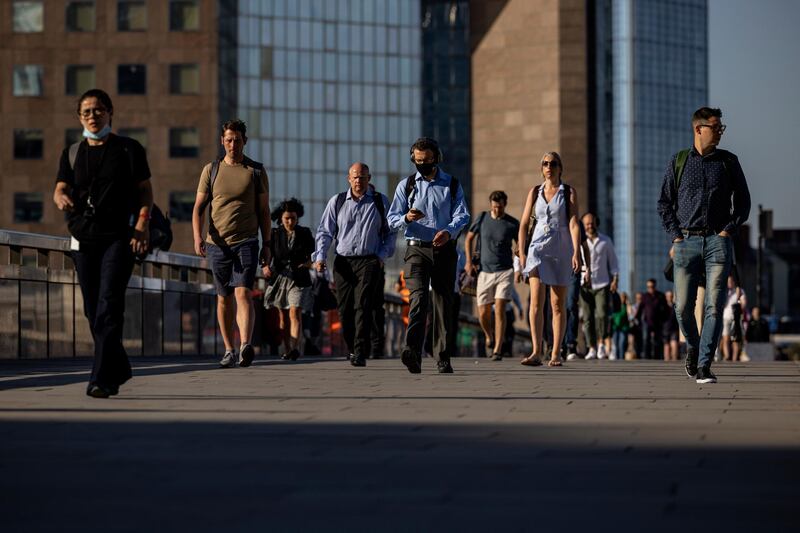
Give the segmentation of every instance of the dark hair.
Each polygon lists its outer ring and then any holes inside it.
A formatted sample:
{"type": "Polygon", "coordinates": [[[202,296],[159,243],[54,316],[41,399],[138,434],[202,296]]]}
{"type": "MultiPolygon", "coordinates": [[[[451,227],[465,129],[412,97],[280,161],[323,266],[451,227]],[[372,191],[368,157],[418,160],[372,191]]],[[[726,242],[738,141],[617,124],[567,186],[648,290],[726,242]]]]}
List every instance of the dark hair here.
{"type": "Polygon", "coordinates": [[[692,124],[695,125],[708,120],[713,117],[716,117],[721,119],[722,115],[721,109],[717,108],[704,107],[698,109],[693,113],[692,120],[692,124]]]}
{"type": "Polygon", "coordinates": [[[505,192],[503,191],[498,190],[491,193],[489,197],[490,202],[500,202],[508,204],[507,203],[507,196],[505,192]]]}
{"type": "Polygon", "coordinates": [[[411,155],[414,156],[414,150],[430,150],[434,156],[439,157],[439,143],[435,141],[437,140],[430,137],[419,137],[411,146],[411,155]]]}
{"type": "Polygon", "coordinates": [[[593,219],[595,226],[599,226],[600,223],[599,218],[594,212],[588,211],[581,216],[581,220],[588,215],[591,215],[593,219]]]}
{"type": "Polygon", "coordinates": [[[243,138],[246,139],[246,126],[245,122],[239,119],[234,119],[226,121],[222,125],[222,134],[224,135],[225,131],[229,130],[233,131],[240,132],[243,138]]]}
{"type": "Polygon", "coordinates": [[[651,278],[647,279],[646,283],[651,283],[655,286],[657,286],[657,282],[655,278],[651,278]]]}
{"type": "Polygon", "coordinates": [[[77,107],[76,112],[80,114],[81,103],[88,98],[96,98],[100,101],[110,114],[113,112],[113,105],[110,96],[105,91],[95,88],[87,91],[82,94],[77,101],[77,107]]]}
{"type": "Polygon", "coordinates": [[[299,220],[304,214],[304,205],[294,197],[283,200],[271,213],[271,219],[276,222],[281,219],[284,212],[291,212],[296,213],[299,220]]]}

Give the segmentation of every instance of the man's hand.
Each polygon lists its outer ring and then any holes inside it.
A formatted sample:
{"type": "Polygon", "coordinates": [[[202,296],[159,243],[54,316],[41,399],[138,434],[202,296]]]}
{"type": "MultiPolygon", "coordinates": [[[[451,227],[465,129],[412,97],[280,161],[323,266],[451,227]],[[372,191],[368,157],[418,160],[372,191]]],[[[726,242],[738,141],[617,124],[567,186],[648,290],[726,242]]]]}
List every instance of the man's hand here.
{"type": "Polygon", "coordinates": [[[327,267],[326,266],[326,262],[324,261],[318,261],[314,263],[314,265],[315,269],[320,273],[325,271],[327,267]]]}
{"type": "Polygon", "coordinates": [[[425,214],[421,211],[417,209],[413,208],[407,212],[405,218],[407,223],[411,223],[424,218],[425,214]]]}
{"type": "Polygon", "coordinates": [[[446,230],[440,230],[435,236],[433,240],[433,246],[438,247],[442,246],[448,242],[451,238],[450,233],[446,230]]]}
{"type": "Polygon", "coordinates": [[[730,237],[730,235],[727,231],[723,230],[718,235],[721,237],[725,238],[730,237]]]}
{"type": "Polygon", "coordinates": [[[53,198],[54,202],[59,210],[64,211],[69,211],[74,208],[74,204],[69,195],[65,191],[59,190],[55,190],[53,198]]]}
{"type": "Polygon", "coordinates": [[[134,234],[130,241],[130,244],[133,252],[137,255],[147,254],[149,242],[149,226],[146,222],[143,224],[138,224],[134,229],[134,234]]]}
{"type": "Polygon", "coordinates": [[[465,264],[465,271],[467,275],[474,277],[475,275],[475,270],[476,268],[471,261],[467,260],[465,264]]]}
{"type": "Polygon", "coordinates": [[[613,292],[617,292],[618,286],[618,278],[614,277],[611,282],[610,286],[610,290],[613,292]]]}
{"type": "Polygon", "coordinates": [[[515,272],[514,274],[515,282],[518,283],[522,283],[523,279],[523,277],[522,272],[515,272]]]}
{"type": "Polygon", "coordinates": [[[206,244],[202,237],[194,236],[194,246],[195,254],[201,257],[206,257],[206,244]]]}
{"type": "Polygon", "coordinates": [[[269,278],[272,277],[272,272],[268,264],[266,264],[262,266],[262,272],[265,278],[269,278]]]}
{"type": "Polygon", "coordinates": [[[261,249],[260,254],[260,263],[262,267],[269,265],[271,258],[271,253],[270,249],[268,245],[264,245],[261,249]]]}

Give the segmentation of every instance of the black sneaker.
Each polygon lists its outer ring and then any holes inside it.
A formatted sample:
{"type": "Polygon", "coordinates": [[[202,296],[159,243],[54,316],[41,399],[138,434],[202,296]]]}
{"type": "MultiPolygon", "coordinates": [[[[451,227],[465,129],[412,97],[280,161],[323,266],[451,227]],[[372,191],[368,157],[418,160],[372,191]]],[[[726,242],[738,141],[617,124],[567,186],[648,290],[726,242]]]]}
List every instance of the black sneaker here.
{"type": "Polygon", "coordinates": [[[453,374],[454,371],[449,361],[437,361],[437,367],[438,373],[443,374],[453,374]]]}
{"type": "Polygon", "coordinates": [[[240,349],[240,358],[239,367],[248,367],[252,364],[255,354],[252,345],[248,344],[243,344],[240,349]]]}
{"type": "Polygon", "coordinates": [[[493,353],[490,359],[492,361],[502,361],[503,357],[503,355],[499,353],[493,353]]]}
{"type": "Polygon", "coordinates": [[[711,371],[709,366],[704,366],[697,371],[696,377],[696,381],[698,384],[717,383],[717,379],[715,375],[711,371]]]}
{"type": "Polygon", "coordinates": [[[355,367],[365,367],[366,365],[366,359],[362,356],[355,355],[351,355],[350,360],[350,364],[355,367]]]}
{"type": "Polygon", "coordinates": [[[413,374],[417,374],[421,373],[421,357],[413,352],[410,348],[407,348],[402,351],[401,358],[402,363],[406,366],[409,372],[413,374]]]}
{"type": "Polygon", "coordinates": [[[687,354],[685,362],[685,371],[688,378],[695,378],[698,372],[698,355],[693,348],[689,347],[687,350],[687,354]]]}
{"type": "Polygon", "coordinates": [[[87,396],[95,398],[107,398],[111,395],[110,391],[106,388],[96,384],[94,384],[89,386],[87,390],[87,396]]]}

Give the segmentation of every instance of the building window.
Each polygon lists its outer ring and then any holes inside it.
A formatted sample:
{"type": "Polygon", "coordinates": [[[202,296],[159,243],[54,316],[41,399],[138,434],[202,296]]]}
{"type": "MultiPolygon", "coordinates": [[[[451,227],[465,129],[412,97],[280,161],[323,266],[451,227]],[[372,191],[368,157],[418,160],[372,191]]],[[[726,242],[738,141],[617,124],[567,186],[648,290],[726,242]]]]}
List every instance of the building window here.
{"type": "Polygon", "coordinates": [[[39,192],[30,193],[26,192],[18,192],[14,194],[14,223],[20,223],[41,222],[43,214],[43,194],[39,192]]]}
{"type": "Polygon", "coordinates": [[[39,65],[15,65],[13,68],[13,96],[31,97],[42,96],[43,91],[42,87],[43,67],[39,65]]]}
{"type": "Polygon", "coordinates": [[[170,66],[170,94],[199,94],[199,67],[195,64],[174,64],[170,66]]]}
{"type": "Polygon", "coordinates": [[[95,31],[95,6],[94,2],[84,1],[72,1],[67,4],[66,15],[66,30],[72,32],[91,32],[95,31]]]}
{"type": "Polygon", "coordinates": [[[34,129],[14,129],[14,159],[41,159],[43,155],[43,140],[44,136],[42,130],[34,129]]]}
{"type": "Polygon", "coordinates": [[[146,66],[141,64],[118,65],[118,93],[122,95],[146,94],[146,66]]]}
{"type": "Polygon", "coordinates": [[[171,220],[181,222],[187,222],[191,221],[196,196],[196,192],[192,191],[171,191],[169,199],[169,209],[168,214],[171,220]]]}
{"type": "Polygon", "coordinates": [[[171,31],[190,31],[199,29],[199,8],[197,0],[174,0],[170,2],[170,10],[169,14],[171,31]]]}
{"type": "Polygon", "coordinates": [[[129,137],[135,140],[140,143],[143,147],[147,148],[147,139],[148,141],[147,130],[144,128],[123,128],[118,130],[119,136],[129,137]]]}
{"type": "Polygon", "coordinates": [[[199,156],[199,136],[196,128],[172,128],[169,135],[170,143],[170,157],[175,158],[193,158],[199,156]]]}
{"type": "Polygon", "coordinates": [[[96,86],[95,79],[95,68],[91,65],[67,65],[66,70],[65,91],[67,95],[80,95],[96,86]]]}
{"type": "Polygon", "coordinates": [[[13,31],[16,33],[34,33],[43,31],[43,11],[44,9],[42,1],[13,1],[13,31]]]}
{"type": "Polygon", "coordinates": [[[83,130],[80,128],[69,128],[65,130],[65,147],[69,147],[75,143],[83,140],[83,130]]]}
{"type": "Polygon", "coordinates": [[[146,3],[143,1],[119,1],[117,15],[118,31],[145,31],[147,28],[147,16],[146,3]]]}

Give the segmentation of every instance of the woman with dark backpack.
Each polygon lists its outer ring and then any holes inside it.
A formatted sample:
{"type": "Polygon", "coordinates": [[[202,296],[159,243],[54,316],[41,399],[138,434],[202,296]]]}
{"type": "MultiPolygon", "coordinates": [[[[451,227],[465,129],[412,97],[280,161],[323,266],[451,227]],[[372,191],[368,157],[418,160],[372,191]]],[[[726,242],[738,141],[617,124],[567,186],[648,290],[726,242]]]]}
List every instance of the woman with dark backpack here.
{"type": "Polygon", "coordinates": [[[266,308],[275,307],[281,310],[280,323],[286,352],[281,357],[286,360],[297,360],[301,353],[299,347],[302,330],[302,312],[311,308],[311,290],[312,282],[310,272],[311,258],[315,245],[314,238],[309,228],[298,225],[298,221],[304,214],[303,204],[294,197],[280,203],[271,215],[272,221],[281,223],[273,225],[270,242],[271,262],[263,267],[263,272],[269,283],[264,296],[264,304],[266,308]]]}
{"type": "Polygon", "coordinates": [[[117,395],[120,386],[132,376],[131,366],[122,343],[126,289],[132,273],[135,255],[144,255],[149,247],[149,224],[153,199],[149,169],[144,148],[134,139],[118,136],[111,132],[113,106],[109,94],[99,89],[91,89],[78,99],[77,116],[83,128],[84,141],[62,151],[53,199],[58,209],[67,213],[68,229],[72,236],[70,248],[83,298],[84,311],[88,319],[94,343],[94,364],[86,394],[97,399],[117,395]]]}
{"type": "Polygon", "coordinates": [[[577,272],[580,267],[579,250],[580,228],[577,220],[578,202],[576,190],[562,182],[563,165],[559,154],[555,152],[547,152],[542,158],[541,165],[544,182],[532,188],[528,195],[520,225],[518,242],[526,242],[529,224],[535,223],[529,245],[519,249],[519,256],[524,274],[528,276],[531,288],[530,309],[529,315],[532,341],[532,353],[521,360],[521,364],[531,366],[541,366],[542,336],[544,317],[545,284],[551,288],[551,299],[553,339],[551,356],[547,366],[561,366],[560,348],[565,331],[566,317],[564,309],[567,287],[571,281],[573,272],[577,272]]]}

